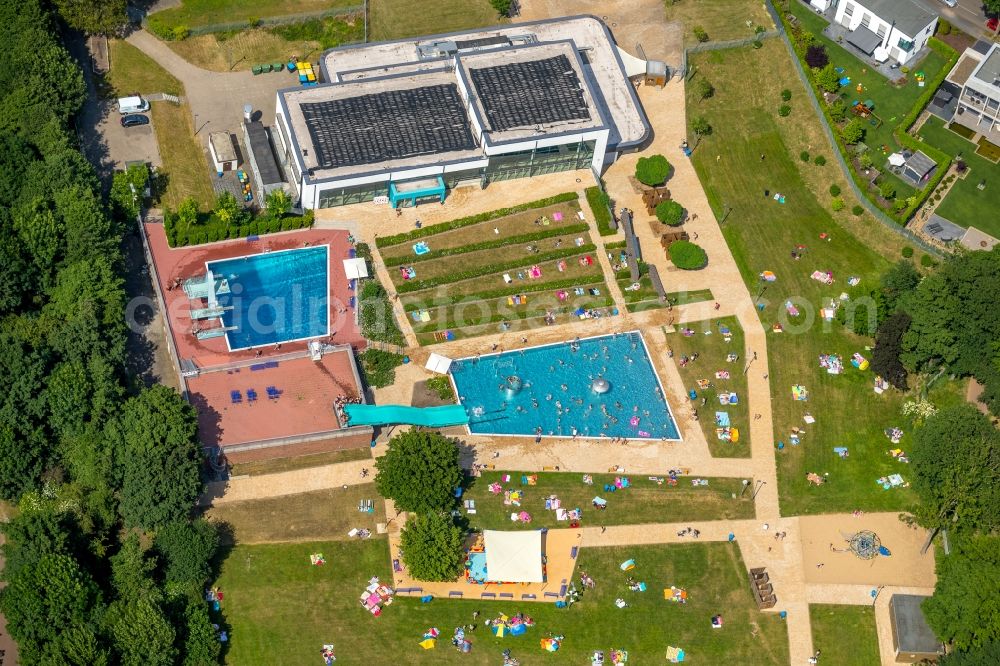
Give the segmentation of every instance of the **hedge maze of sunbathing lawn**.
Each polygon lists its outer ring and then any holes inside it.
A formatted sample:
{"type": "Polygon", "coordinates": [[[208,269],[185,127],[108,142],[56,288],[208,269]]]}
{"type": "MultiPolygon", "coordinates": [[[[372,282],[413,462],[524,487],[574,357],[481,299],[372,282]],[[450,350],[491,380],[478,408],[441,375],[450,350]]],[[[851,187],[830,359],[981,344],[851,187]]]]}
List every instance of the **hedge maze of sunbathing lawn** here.
{"type": "Polygon", "coordinates": [[[568,193],[540,201],[419,229],[411,232],[378,239],[378,249],[419,343],[425,344],[510,330],[515,332],[575,319],[592,310],[606,316],[612,312],[612,300],[576,193],[568,193]]]}

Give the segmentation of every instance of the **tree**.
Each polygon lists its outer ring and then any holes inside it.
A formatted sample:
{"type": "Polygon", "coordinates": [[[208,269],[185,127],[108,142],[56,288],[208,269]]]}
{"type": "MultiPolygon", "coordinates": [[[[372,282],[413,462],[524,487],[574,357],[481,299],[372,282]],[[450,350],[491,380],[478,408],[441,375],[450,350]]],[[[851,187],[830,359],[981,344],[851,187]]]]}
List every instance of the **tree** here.
{"type": "Polygon", "coordinates": [[[150,595],[155,592],[155,584],[151,577],[156,568],[156,560],[148,556],[146,550],[142,546],[136,533],[132,533],[124,540],[118,553],[111,558],[112,575],[111,580],[117,597],[124,600],[133,599],[140,599],[150,595]]]}
{"type": "Polygon", "coordinates": [[[115,33],[129,23],[126,11],[126,0],[101,0],[97,2],[93,0],[55,0],[55,4],[59,13],[69,26],[88,34],[96,34],[107,35],[115,33]]]}
{"type": "Polygon", "coordinates": [[[456,526],[448,514],[435,511],[409,517],[401,533],[401,547],[403,551],[403,561],[414,579],[426,581],[453,581],[461,574],[464,560],[463,544],[464,538],[462,530],[456,526]]]}
{"type": "Polygon", "coordinates": [[[436,432],[412,430],[395,436],[389,441],[388,450],[375,464],[377,471],[375,482],[381,495],[393,500],[398,510],[419,512],[448,510],[455,504],[455,491],[461,484],[463,475],[459,462],[459,451],[455,441],[436,432]]]}
{"type": "Polygon", "coordinates": [[[670,226],[680,226],[684,220],[684,209],[680,204],[672,200],[667,200],[658,204],[655,209],[655,213],[658,220],[663,223],[670,226]]]}
{"type": "MultiPolygon", "coordinates": [[[[364,378],[368,385],[375,388],[381,388],[392,385],[395,380],[395,368],[402,364],[403,355],[392,352],[371,347],[360,354],[364,378]]],[[[363,309],[366,317],[376,316],[378,311],[368,306],[363,309]]],[[[391,317],[391,311],[387,309],[383,311],[385,316],[391,317]]]]}
{"type": "Polygon", "coordinates": [[[198,598],[191,597],[184,613],[184,651],[183,666],[214,666],[218,664],[221,651],[221,645],[208,613],[207,605],[198,598]]]}
{"type": "Polygon", "coordinates": [[[216,199],[215,206],[213,212],[224,224],[228,225],[234,222],[243,209],[232,193],[228,192],[221,192],[216,199]]]}
{"type": "Polygon", "coordinates": [[[702,26],[697,25],[693,27],[693,33],[696,37],[697,41],[703,43],[709,41],[709,35],[702,26]]]}
{"type": "Polygon", "coordinates": [[[840,76],[835,70],[833,64],[828,64],[821,68],[811,70],[816,84],[822,91],[833,93],[837,91],[840,87],[840,76]]]}
{"type": "Polygon", "coordinates": [[[881,277],[881,292],[887,312],[893,312],[904,298],[915,290],[922,277],[910,261],[900,260],[881,277]]]}
{"type": "Polygon", "coordinates": [[[829,107],[829,113],[831,120],[835,123],[839,123],[845,120],[847,113],[847,107],[843,100],[837,99],[829,107]]]}
{"type": "Polygon", "coordinates": [[[199,222],[199,214],[197,201],[192,197],[188,197],[181,202],[176,213],[177,226],[181,229],[186,230],[199,222]]]}
{"type": "Polygon", "coordinates": [[[914,477],[913,486],[920,501],[914,512],[917,521],[924,527],[990,531],[1000,526],[1000,434],[988,419],[972,405],[965,403],[937,411],[915,432],[911,456],[914,477]]]}
{"type": "Polygon", "coordinates": [[[894,184],[890,180],[886,179],[879,184],[879,193],[882,198],[888,201],[894,198],[896,193],[896,189],[894,184]]]}
{"type": "Polygon", "coordinates": [[[904,312],[896,312],[879,325],[875,338],[875,344],[872,354],[872,370],[898,389],[907,391],[907,370],[899,358],[902,351],[902,339],[909,327],[912,318],[904,312]]]}
{"type": "Polygon", "coordinates": [[[995,15],[1000,14],[1000,0],[982,0],[983,7],[987,10],[987,14],[991,15],[995,15]]]}
{"type": "Polygon", "coordinates": [[[704,116],[697,116],[692,121],[692,130],[699,138],[705,136],[711,135],[713,130],[711,125],[704,116]]]}
{"type": "Polygon", "coordinates": [[[175,661],[178,652],[174,646],[176,632],[157,600],[147,597],[131,600],[120,600],[112,603],[108,610],[106,621],[116,649],[124,666],[171,666],[175,661]]]}
{"type": "Polygon", "coordinates": [[[1000,641],[993,641],[966,651],[954,651],[942,657],[937,663],[941,666],[994,666],[1000,663],[1000,641]]]}
{"type": "Polygon", "coordinates": [[[855,144],[859,142],[864,138],[865,132],[865,125],[860,119],[854,118],[847,123],[841,130],[842,139],[848,144],[855,144]]]}
{"type": "Polygon", "coordinates": [[[512,4],[512,0],[490,0],[490,4],[496,11],[500,17],[510,17],[511,8],[512,4]]]}
{"type": "Polygon", "coordinates": [[[163,527],[157,532],[154,542],[155,549],[165,562],[165,581],[168,592],[181,591],[197,594],[209,577],[211,571],[210,562],[216,551],[219,544],[218,532],[213,525],[202,519],[192,521],[182,520],[171,522],[163,527]]]}
{"type": "Polygon", "coordinates": [[[670,173],[672,167],[666,158],[662,155],[657,154],[652,156],[639,158],[637,162],[635,174],[636,179],[640,182],[648,186],[657,186],[662,184],[666,180],[670,173]]]}
{"type": "Polygon", "coordinates": [[[149,171],[145,164],[131,166],[125,171],[118,171],[114,173],[111,191],[109,197],[115,213],[121,218],[131,222],[139,215],[146,187],[149,180],[149,171]]]}
{"type": "Polygon", "coordinates": [[[824,69],[829,63],[829,58],[825,46],[813,44],[809,46],[806,51],[805,58],[806,64],[812,69],[824,69]]]}
{"type": "Polygon", "coordinates": [[[162,385],[155,385],[125,403],[120,414],[107,425],[107,439],[114,448],[114,473],[120,497],[119,509],[126,525],[154,529],[187,516],[201,489],[199,470],[201,451],[196,437],[197,421],[194,409],[172,390],[162,385]]]}
{"type": "Polygon", "coordinates": [[[100,600],[99,590],[91,577],[72,556],[64,554],[44,554],[35,562],[25,566],[9,579],[8,586],[0,596],[0,609],[6,617],[8,632],[18,641],[22,663],[60,663],[43,661],[51,652],[52,647],[59,644],[68,629],[88,625],[92,612],[100,600]]]}
{"type": "Polygon", "coordinates": [[[1000,595],[1000,537],[992,535],[971,535],[953,539],[953,552],[939,559],[934,595],[923,603],[924,615],[929,625],[941,640],[952,643],[960,651],[974,650],[1000,640],[1000,608],[996,605],[1000,595]]]}
{"type": "Polygon", "coordinates": [[[706,252],[699,246],[691,242],[690,241],[676,241],[669,246],[668,250],[668,254],[671,261],[677,268],[684,270],[697,270],[702,268],[706,265],[708,260],[706,252]]]}
{"type": "Polygon", "coordinates": [[[280,219],[287,215],[291,209],[292,205],[291,199],[283,189],[276,189],[267,195],[266,200],[266,208],[268,216],[274,219],[280,219]]]}
{"type": "Polygon", "coordinates": [[[700,100],[711,98],[714,94],[715,90],[711,82],[703,77],[698,79],[697,88],[697,92],[700,100]]]}

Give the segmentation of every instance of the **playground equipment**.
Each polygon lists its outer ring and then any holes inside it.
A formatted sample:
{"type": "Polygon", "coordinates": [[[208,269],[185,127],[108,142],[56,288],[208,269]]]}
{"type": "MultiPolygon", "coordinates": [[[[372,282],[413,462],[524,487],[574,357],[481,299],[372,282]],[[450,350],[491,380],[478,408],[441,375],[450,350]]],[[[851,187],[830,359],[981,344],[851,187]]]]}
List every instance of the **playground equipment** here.
{"type": "Polygon", "coordinates": [[[343,408],[350,426],[361,425],[376,425],[405,424],[429,427],[440,427],[469,424],[469,417],[462,405],[451,405],[421,408],[398,405],[368,405],[348,404],[343,408]]]}
{"type": "Polygon", "coordinates": [[[878,536],[875,532],[868,530],[863,530],[851,536],[848,540],[849,550],[861,559],[870,560],[878,556],[888,556],[892,553],[882,545],[878,536]]]}

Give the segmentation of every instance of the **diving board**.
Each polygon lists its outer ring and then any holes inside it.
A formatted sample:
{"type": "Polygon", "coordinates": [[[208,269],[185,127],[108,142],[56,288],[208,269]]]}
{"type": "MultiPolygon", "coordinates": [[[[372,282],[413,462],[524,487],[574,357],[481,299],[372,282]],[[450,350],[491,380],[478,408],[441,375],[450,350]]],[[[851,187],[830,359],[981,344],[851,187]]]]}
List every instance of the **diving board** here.
{"type": "Polygon", "coordinates": [[[429,427],[439,427],[468,424],[469,416],[461,405],[451,405],[422,408],[398,405],[368,405],[348,404],[343,408],[350,426],[361,425],[376,425],[405,424],[429,427]]]}

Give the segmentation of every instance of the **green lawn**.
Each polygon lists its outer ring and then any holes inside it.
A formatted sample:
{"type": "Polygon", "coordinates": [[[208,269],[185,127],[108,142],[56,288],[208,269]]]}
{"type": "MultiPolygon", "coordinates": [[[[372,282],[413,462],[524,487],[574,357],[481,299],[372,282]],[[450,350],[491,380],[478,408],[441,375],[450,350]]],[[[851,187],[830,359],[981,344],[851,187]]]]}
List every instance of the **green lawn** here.
{"type": "Polygon", "coordinates": [[[238,463],[232,465],[230,471],[233,476],[271,474],[319,466],[373,458],[370,449],[365,447],[305,455],[287,458],[238,463]]]}
{"type": "Polygon", "coordinates": [[[821,663],[830,663],[846,666],[877,666],[881,662],[874,613],[870,605],[863,606],[823,604],[809,606],[814,648],[821,651],[821,663]]]}
{"type": "Polygon", "coordinates": [[[668,344],[674,353],[674,361],[684,383],[685,390],[696,390],[700,398],[705,398],[707,402],[703,407],[700,399],[693,402],[699,413],[699,423],[708,442],[711,454],[716,457],[750,457],[749,425],[751,416],[748,410],[746,375],[742,373],[746,364],[744,334],[735,317],[726,317],[716,320],[687,323],[668,336],[668,344]],[[714,415],[716,411],[723,411],[729,414],[732,425],[739,429],[740,437],[737,443],[718,440],[714,415]],[[740,400],[737,404],[720,405],[717,395],[721,392],[735,392],[740,400]],[[682,357],[697,352],[698,359],[681,367],[682,357]],[[712,387],[706,390],[699,389],[697,382],[700,378],[711,381],[712,387]],[[729,371],[730,379],[716,379],[715,371],[729,371]],[[728,327],[731,333],[730,343],[719,331],[722,326],[728,327]],[[735,362],[727,362],[727,355],[735,352],[740,358],[735,362]],[[681,332],[685,327],[694,331],[694,335],[686,336],[681,332]]]}
{"type": "Polygon", "coordinates": [[[921,128],[919,133],[923,140],[951,156],[961,155],[970,168],[967,176],[963,179],[958,179],[935,212],[957,224],[966,227],[973,226],[995,237],[1000,237],[1000,217],[997,213],[998,191],[1000,187],[1000,165],[990,161],[975,153],[976,145],[946,128],[942,120],[931,116],[921,128]],[[985,190],[979,190],[977,184],[984,179],[988,182],[985,190]]]}
{"type": "Polygon", "coordinates": [[[506,21],[501,19],[487,0],[466,0],[459,2],[452,0],[426,0],[420,3],[418,11],[414,11],[414,4],[406,0],[372,0],[370,4],[370,19],[369,36],[372,41],[399,39],[407,37],[445,33],[495,25],[506,21]]]}
{"type": "Polygon", "coordinates": [[[711,478],[707,486],[693,486],[689,477],[679,477],[676,486],[660,485],[644,476],[629,475],[632,486],[611,492],[604,491],[605,484],[614,484],[615,474],[593,474],[593,486],[583,483],[582,474],[553,472],[537,474],[537,485],[522,485],[523,472],[488,471],[475,479],[463,498],[475,500],[477,514],[467,516],[474,529],[529,529],[567,527],[569,522],[556,522],[554,510],[545,510],[545,498],[556,495],[565,509],[581,508],[583,513],[582,526],[634,524],[751,518],[755,515],[751,497],[733,499],[731,495],[743,489],[740,479],[711,478]],[[488,486],[495,482],[501,483],[504,490],[523,491],[521,506],[504,505],[504,494],[491,494],[488,486]],[[533,520],[527,524],[510,520],[510,513],[522,511],[529,513],[533,520]],[[592,500],[597,495],[607,500],[607,509],[599,511],[593,508],[592,500]],[[501,482],[503,476],[509,474],[511,481],[501,482]]]}
{"type": "Polygon", "coordinates": [[[755,26],[760,25],[769,30],[774,27],[763,3],[755,0],[703,0],[691,1],[665,2],[666,21],[681,21],[684,25],[684,43],[688,46],[698,43],[693,31],[694,26],[701,26],[708,35],[710,41],[725,41],[753,37],[755,26]],[[751,27],[746,24],[747,20],[752,22],[751,27]]]}
{"type": "Polygon", "coordinates": [[[263,18],[304,13],[312,13],[342,7],[351,7],[362,4],[356,0],[257,0],[250,2],[243,0],[183,0],[181,6],[157,12],[154,16],[170,25],[182,25],[190,28],[213,24],[224,24],[263,18]]]}
{"type": "Polygon", "coordinates": [[[322,644],[334,643],[339,663],[456,664],[498,664],[501,650],[508,648],[526,666],[543,663],[586,664],[592,651],[625,648],[635,664],[662,664],[667,645],[681,646],[694,664],[788,664],[789,655],[786,627],[776,614],[756,611],[746,579],[746,569],[735,543],[707,543],[667,546],[581,549],[577,569],[589,572],[598,585],[569,609],[558,609],[552,604],[437,599],[425,605],[412,598],[399,598],[376,619],[358,605],[358,596],[373,574],[391,581],[385,540],[238,546],[227,555],[217,583],[226,594],[221,609],[231,634],[225,661],[232,664],[317,664],[322,644]],[[496,614],[520,612],[530,615],[537,624],[523,637],[497,639],[487,634],[481,620],[496,614]],[[463,655],[450,648],[448,640],[456,626],[470,624],[474,610],[481,611],[471,653],[463,655]],[[630,557],[637,561],[632,576],[647,583],[647,593],[628,592],[619,564],[630,557]],[[688,589],[689,602],[683,606],[665,601],[660,590],[673,584],[688,589]],[[443,637],[436,648],[425,652],[417,645],[429,627],[438,627],[443,637]],[[537,641],[551,632],[566,637],[557,653],[544,653],[537,641]],[[721,630],[710,629],[710,617],[721,612],[726,622],[721,630]],[[323,552],[327,565],[310,567],[309,554],[323,552]],[[617,597],[625,598],[631,607],[619,610],[613,603],[617,597]]]}
{"type": "MultiPolygon", "coordinates": [[[[700,72],[715,83],[716,95],[698,106],[715,130],[694,153],[694,164],[710,200],[720,212],[724,201],[734,209],[722,229],[744,278],[754,296],[762,289],[758,274],[768,269],[778,276],[762,295],[768,307],[759,315],[768,331],[776,321],[785,324],[785,333],[768,333],[775,440],[788,444],[791,427],[806,427],[801,446],[787,446],[777,455],[782,512],[789,515],[852,510],[896,510],[905,508],[915,498],[909,489],[882,490],[874,481],[885,474],[908,471],[885,455],[888,443],[882,429],[900,424],[901,395],[893,391],[877,396],[872,391],[873,374],[847,367],[842,375],[829,375],[818,365],[819,354],[838,353],[847,361],[872,341],[849,334],[837,322],[825,323],[818,315],[818,306],[844,292],[858,297],[871,289],[890,264],[836,223],[803,181],[797,151],[788,147],[795,137],[774,113],[774,102],[783,86],[791,86],[794,99],[808,93],[790,72],[792,64],[784,46],[771,40],[761,50],[740,49],[693,56],[700,72]],[[829,287],[809,278],[813,270],[832,271],[837,281],[829,287]],[[807,472],[830,473],[830,482],[820,487],[807,485],[807,472]],[[792,400],[792,384],[804,385],[811,394],[808,403],[792,400]],[[787,317],[783,303],[792,297],[802,313],[798,318],[787,317]],[[786,195],[784,206],[762,196],[765,189],[786,195]],[[791,251],[804,244],[809,249],[802,260],[791,259],[791,251]],[[849,447],[850,457],[843,461],[832,450],[840,446],[849,447]],[[849,276],[861,277],[861,284],[853,289],[846,284],[849,276]],[[808,426],[803,418],[808,411],[817,421],[808,426]],[[761,168],[760,154],[766,154],[766,168],[761,168]],[[820,240],[820,233],[830,234],[831,241],[820,240]],[[758,99],[743,93],[755,89],[758,99]]],[[[909,446],[909,434],[905,435],[902,446],[909,446]]],[[[696,104],[691,91],[688,104],[696,104]]]]}
{"type": "Polygon", "coordinates": [[[915,78],[915,72],[922,71],[928,80],[933,79],[947,62],[946,58],[933,50],[913,68],[906,84],[896,87],[885,77],[839,45],[821,33],[828,23],[803,2],[790,2],[791,11],[807,29],[825,46],[831,63],[845,69],[844,75],[851,78],[850,84],[840,89],[845,101],[850,106],[856,101],[871,100],[875,102],[875,114],[883,121],[879,127],[867,126],[864,142],[870,147],[875,166],[891,179],[897,190],[897,197],[902,198],[912,195],[915,191],[913,187],[882,169],[889,155],[900,147],[892,135],[893,131],[911,110],[919,97],[927,89],[919,86],[915,78]],[[864,89],[859,93],[855,87],[860,83],[864,89]]]}

